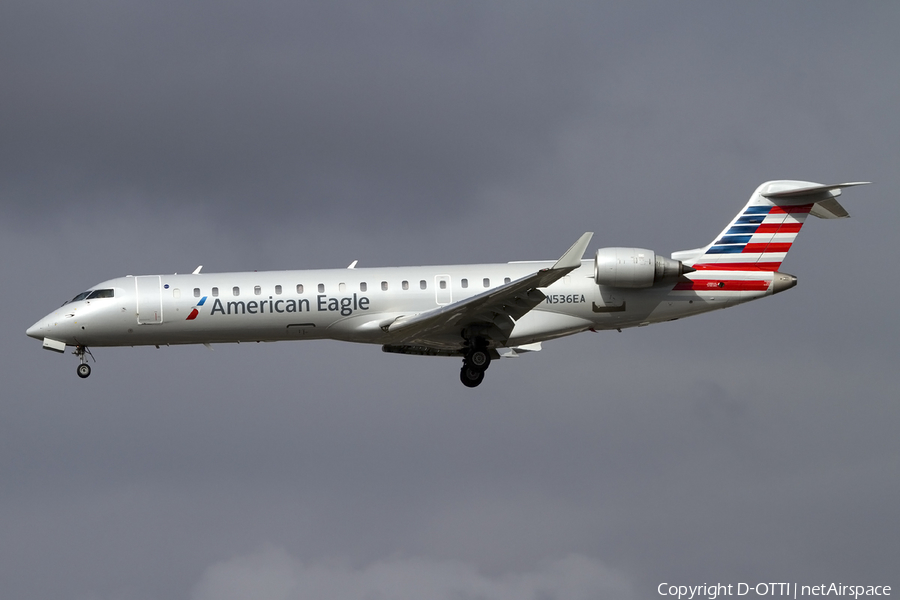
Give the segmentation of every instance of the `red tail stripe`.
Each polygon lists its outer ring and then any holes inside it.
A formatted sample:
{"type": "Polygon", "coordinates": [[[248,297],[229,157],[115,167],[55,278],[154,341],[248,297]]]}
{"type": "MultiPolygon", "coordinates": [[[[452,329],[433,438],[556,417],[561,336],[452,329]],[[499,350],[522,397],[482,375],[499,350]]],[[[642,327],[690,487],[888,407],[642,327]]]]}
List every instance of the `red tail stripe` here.
{"type": "Polygon", "coordinates": [[[712,263],[696,264],[691,266],[696,270],[733,271],[777,271],[781,264],[780,262],[728,263],[712,263]]]}
{"type": "Polygon", "coordinates": [[[770,285],[768,281],[725,280],[701,280],[682,281],[676,284],[673,290],[686,291],[708,291],[712,290],[733,291],[767,291],[770,285]]]}
{"type": "Polygon", "coordinates": [[[761,224],[754,233],[760,234],[767,233],[775,234],[773,233],[798,233],[802,227],[802,223],[787,223],[783,224],[761,224]]]}
{"type": "Polygon", "coordinates": [[[809,213],[814,205],[812,204],[806,204],[808,205],[792,206],[776,206],[772,208],[769,214],[796,214],[809,213]]]}
{"type": "Polygon", "coordinates": [[[768,243],[752,244],[748,243],[741,252],[744,253],[763,253],[784,252],[788,252],[791,247],[791,243],[768,243]]]}

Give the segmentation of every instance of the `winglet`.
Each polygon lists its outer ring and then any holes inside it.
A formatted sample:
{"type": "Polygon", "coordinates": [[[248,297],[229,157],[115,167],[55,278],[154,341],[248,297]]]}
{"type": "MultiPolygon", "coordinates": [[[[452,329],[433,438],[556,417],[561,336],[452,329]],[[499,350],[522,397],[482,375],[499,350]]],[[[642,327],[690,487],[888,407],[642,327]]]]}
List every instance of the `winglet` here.
{"type": "Polygon", "coordinates": [[[585,232],[570,248],[553,266],[550,270],[563,269],[574,269],[581,266],[581,260],[593,235],[593,232],[585,232]]]}

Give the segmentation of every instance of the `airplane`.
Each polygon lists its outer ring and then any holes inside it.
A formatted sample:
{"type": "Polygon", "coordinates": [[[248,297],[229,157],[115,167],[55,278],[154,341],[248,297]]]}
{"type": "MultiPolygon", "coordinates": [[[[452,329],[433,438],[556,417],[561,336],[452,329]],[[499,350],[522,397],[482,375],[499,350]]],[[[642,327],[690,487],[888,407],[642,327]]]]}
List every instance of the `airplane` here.
{"type": "Polygon", "coordinates": [[[43,348],[63,354],[69,345],[80,361],[76,372],[81,379],[90,376],[91,347],[228,343],[324,339],[381,345],[384,352],[413,355],[462,357],[460,380],[466,387],[478,387],[493,360],[540,350],[542,342],[586,331],[619,330],[673,320],[732,306],[779,293],[795,286],[798,278],[778,270],[808,215],[830,219],[850,216],[837,200],[842,189],[869,183],[855,182],[827,185],[804,181],[781,180],[762,183],[724,230],[703,248],[674,252],[669,258],[643,248],[609,247],[598,249],[592,259],[583,258],[593,233],[585,233],[557,260],[468,265],[356,268],[357,261],[342,269],[201,273],[202,265],[189,274],[127,276],[105,281],[84,291],[28,328],[25,334],[43,342],[43,348]]]}

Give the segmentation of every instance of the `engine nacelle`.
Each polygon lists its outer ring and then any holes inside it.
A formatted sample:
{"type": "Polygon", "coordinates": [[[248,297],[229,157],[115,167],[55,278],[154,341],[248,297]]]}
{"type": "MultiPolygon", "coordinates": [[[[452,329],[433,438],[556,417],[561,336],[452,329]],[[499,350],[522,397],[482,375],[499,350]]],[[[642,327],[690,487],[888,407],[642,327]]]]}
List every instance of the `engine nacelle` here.
{"type": "Polygon", "coordinates": [[[665,283],[673,282],[686,272],[690,272],[694,269],[686,268],[680,261],[656,255],[653,251],[640,248],[611,247],[597,250],[595,261],[595,280],[598,285],[623,288],[645,288],[665,283]]]}

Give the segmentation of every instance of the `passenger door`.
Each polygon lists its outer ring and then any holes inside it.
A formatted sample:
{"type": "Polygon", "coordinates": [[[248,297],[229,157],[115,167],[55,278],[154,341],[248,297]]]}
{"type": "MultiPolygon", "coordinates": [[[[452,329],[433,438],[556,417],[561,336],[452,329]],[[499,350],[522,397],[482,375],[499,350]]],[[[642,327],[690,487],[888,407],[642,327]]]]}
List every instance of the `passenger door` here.
{"type": "Polygon", "coordinates": [[[136,294],[136,304],[137,320],[138,324],[161,324],[163,321],[161,276],[135,276],[136,294]]]}

